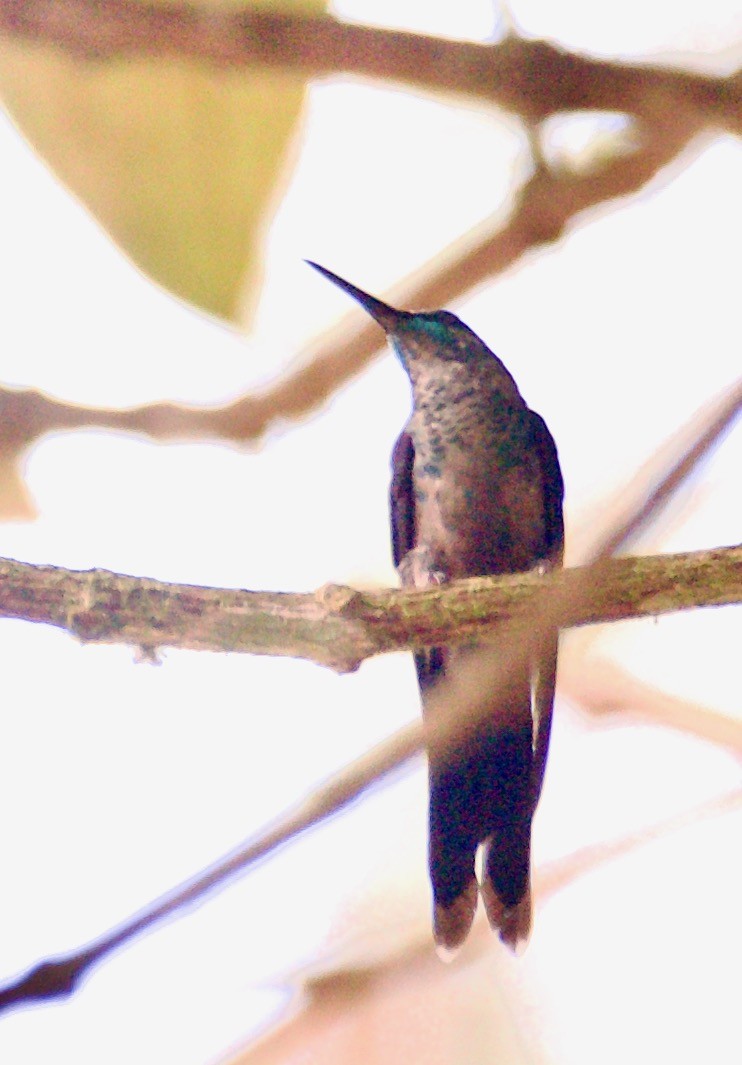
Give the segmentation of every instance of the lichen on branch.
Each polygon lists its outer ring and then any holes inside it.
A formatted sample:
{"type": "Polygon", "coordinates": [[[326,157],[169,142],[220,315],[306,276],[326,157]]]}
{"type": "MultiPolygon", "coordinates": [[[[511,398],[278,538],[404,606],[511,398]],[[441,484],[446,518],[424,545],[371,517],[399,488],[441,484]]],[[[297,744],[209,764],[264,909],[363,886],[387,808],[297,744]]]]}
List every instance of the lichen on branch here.
{"type": "Polygon", "coordinates": [[[0,559],[0,616],[53,625],[84,641],[304,658],[339,671],[349,671],[373,655],[417,646],[446,645],[488,635],[496,624],[532,615],[540,595],[560,593],[560,623],[565,627],[660,615],[681,610],[742,602],[742,546],[679,554],[620,558],[542,575],[534,573],[463,580],[421,591],[392,589],[363,591],[330,584],[314,593],[260,592],[173,584],[99,570],[77,571],[0,559]],[[585,586],[595,589],[587,597],[585,586]]]}

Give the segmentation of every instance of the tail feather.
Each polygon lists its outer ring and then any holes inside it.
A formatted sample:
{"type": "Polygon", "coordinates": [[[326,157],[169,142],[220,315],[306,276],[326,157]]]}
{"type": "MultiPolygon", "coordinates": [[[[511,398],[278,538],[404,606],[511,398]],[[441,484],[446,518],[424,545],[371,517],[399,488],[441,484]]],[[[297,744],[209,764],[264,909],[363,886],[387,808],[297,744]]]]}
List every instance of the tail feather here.
{"type": "Polygon", "coordinates": [[[532,913],[530,886],[530,814],[524,810],[522,818],[506,827],[497,829],[485,843],[484,850],[481,895],[490,926],[499,933],[501,940],[517,953],[525,948],[530,933],[532,913]]]}
{"type": "Polygon", "coordinates": [[[478,899],[478,887],[476,879],[472,877],[469,883],[448,907],[437,901],[434,906],[433,932],[439,956],[446,961],[451,960],[468,935],[475,916],[478,899]]]}
{"type": "Polygon", "coordinates": [[[476,826],[469,817],[476,798],[470,757],[463,762],[430,767],[429,864],[434,900],[434,935],[437,945],[447,952],[455,950],[466,939],[476,911],[478,892],[474,863],[479,840],[476,826]]]}
{"type": "Polygon", "coordinates": [[[491,879],[486,878],[481,885],[481,894],[486,914],[491,928],[499,934],[500,938],[514,953],[519,954],[525,949],[530,935],[532,918],[532,904],[530,886],[528,886],[524,895],[513,906],[507,906],[494,889],[491,879]]]}
{"type": "Polygon", "coordinates": [[[481,892],[490,927],[499,932],[501,940],[517,953],[525,947],[530,932],[532,908],[530,892],[530,845],[532,812],[531,794],[533,754],[531,728],[505,734],[501,742],[502,755],[499,766],[498,806],[493,810],[493,828],[484,843],[483,870],[481,892]]]}
{"type": "Polygon", "coordinates": [[[437,944],[446,954],[464,942],[474,918],[477,902],[474,860],[479,844],[486,843],[485,870],[481,892],[490,923],[500,930],[501,939],[514,949],[528,937],[531,909],[529,887],[530,832],[532,811],[531,774],[533,757],[529,687],[527,699],[521,691],[524,713],[503,718],[509,722],[505,727],[497,713],[467,743],[465,750],[447,759],[444,765],[430,765],[430,871],[434,900],[434,933],[437,944]],[[529,724],[513,725],[518,720],[529,724]]]}

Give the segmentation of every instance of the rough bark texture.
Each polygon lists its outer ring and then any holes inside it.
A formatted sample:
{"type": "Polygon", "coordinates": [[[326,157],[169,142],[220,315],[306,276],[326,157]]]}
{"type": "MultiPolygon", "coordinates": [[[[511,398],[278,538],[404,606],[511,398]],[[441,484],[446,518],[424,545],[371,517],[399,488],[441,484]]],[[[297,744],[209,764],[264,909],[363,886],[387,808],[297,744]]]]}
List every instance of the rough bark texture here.
{"type": "Polygon", "coordinates": [[[481,637],[492,625],[527,614],[547,586],[558,593],[563,627],[665,614],[695,607],[742,602],[742,546],[680,554],[621,558],[598,563],[591,572],[582,567],[542,576],[532,574],[503,578],[474,578],[423,591],[362,591],[330,584],[311,594],[256,592],[172,584],[99,570],[77,571],[0,559],[0,616],[55,625],[84,641],[129,644],[152,650],[166,646],[211,651],[278,655],[306,658],[339,671],[353,670],[368,656],[410,647],[481,637]]]}

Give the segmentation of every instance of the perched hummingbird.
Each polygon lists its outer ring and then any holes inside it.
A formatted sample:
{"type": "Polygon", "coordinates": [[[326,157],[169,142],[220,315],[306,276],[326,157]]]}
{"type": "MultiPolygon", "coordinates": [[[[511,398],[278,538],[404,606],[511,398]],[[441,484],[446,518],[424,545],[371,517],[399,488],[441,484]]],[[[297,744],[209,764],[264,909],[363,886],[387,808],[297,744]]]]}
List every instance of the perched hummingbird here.
{"type": "MultiPolygon", "coordinates": [[[[412,384],[412,412],[392,455],[391,522],[393,557],[403,586],[424,587],[457,578],[518,572],[561,564],[563,549],[563,482],[555,444],[542,418],[527,407],[506,367],[466,325],[447,310],[419,314],[395,309],[314,263],[308,263],[358,301],[384,329],[412,384]]],[[[540,793],[548,748],[556,673],[557,635],[555,631],[504,697],[493,701],[489,717],[455,754],[429,761],[429,863],[433,894],[435,939],[444,954],[457,948],[467,936],[477,907],[476,852],[484,844],[481,895],[490,924],[513,950],[526,942],[531,924],[530,871],[531,822],[540,793]]],[[[415,661],[424,710],[429,691],[442,677],[455,671],[468,649],[437,647],[416,652],[415,661]]]]}

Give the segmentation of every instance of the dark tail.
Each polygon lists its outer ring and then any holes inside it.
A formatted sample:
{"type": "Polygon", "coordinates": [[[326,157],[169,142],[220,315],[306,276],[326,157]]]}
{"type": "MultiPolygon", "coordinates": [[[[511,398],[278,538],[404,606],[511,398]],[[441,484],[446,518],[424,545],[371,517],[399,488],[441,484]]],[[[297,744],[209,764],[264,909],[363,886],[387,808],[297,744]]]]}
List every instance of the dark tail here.
{"type": "Polygon", "coordinates": [[[468,740],[465,748],[452,756],[450,752],[444,764],[430,766],[430,871],[434,900],[434,935],[439,948],[451,952],[465,940],[474,917],[478,894],[473,863],[479,844],[486,844],[481,892],[490,924],[499,931],[501,939],[514,949],[526,940],[530,927],[530,837],[533,808],[532,790],[533,740],[530,685],[521,684],[511,695],[508,706],[493,708],[492,717],[468,740]]]}

